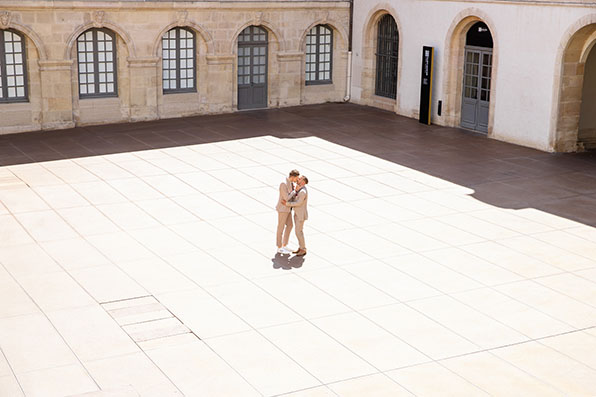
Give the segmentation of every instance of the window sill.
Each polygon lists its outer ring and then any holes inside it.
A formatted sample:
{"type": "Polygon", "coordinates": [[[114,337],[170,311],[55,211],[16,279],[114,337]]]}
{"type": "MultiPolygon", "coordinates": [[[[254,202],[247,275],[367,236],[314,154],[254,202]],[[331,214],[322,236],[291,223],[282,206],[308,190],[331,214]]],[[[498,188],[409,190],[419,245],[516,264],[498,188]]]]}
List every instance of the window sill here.
{"type": "Polygon", "coordinates": [[[79,93],[79,98],[80,100],[95,99],[101,99],[114,98],[118,98],[118,94],[98,95],[80,95],[79,93]]]}
{"type": "Polygon", "coordinates": [[[305,81],[305,85],[308,86],[326,85],[330,85],[334,83],[333,82],[332,80],[320,80],[318,81],[305,81]]]}
{"type": "Polygon", "coordinates": [[[163,95],[178,94],[197,93],[197,91],[196,89],[186,90],[182,89],[184,90],[163,90],[162,93],[163,95]]]}
{"type": "Polygon", "coordinates": [[[396,98],[392,98],[383,96],[376,94],[374,94],[373,98],[375,101],[387,103],[396,103],[396,98]]]}
{"type": "Polygon", "coordinates": [[[9,100],[4,99],[0,99],[0,105],[9,104],[16,104],[29,103],[29,102],[28,98],[24,98],[20,99],[14,98],[16,99],[7,99],[9,100]]]}

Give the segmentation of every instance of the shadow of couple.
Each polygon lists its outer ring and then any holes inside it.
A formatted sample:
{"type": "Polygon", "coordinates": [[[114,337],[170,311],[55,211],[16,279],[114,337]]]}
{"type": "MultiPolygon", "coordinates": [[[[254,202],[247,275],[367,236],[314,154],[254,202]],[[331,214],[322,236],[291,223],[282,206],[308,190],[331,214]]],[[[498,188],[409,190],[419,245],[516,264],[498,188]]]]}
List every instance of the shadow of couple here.
{"type": "Polygon", "coordinates": [[[274,257],[272,258],[273,268],[276,269],[290,270],[294,268],[299,268],[303,266],[304,260],[304,256],[292,256],[285,254],[276,253],[274,257]]]}

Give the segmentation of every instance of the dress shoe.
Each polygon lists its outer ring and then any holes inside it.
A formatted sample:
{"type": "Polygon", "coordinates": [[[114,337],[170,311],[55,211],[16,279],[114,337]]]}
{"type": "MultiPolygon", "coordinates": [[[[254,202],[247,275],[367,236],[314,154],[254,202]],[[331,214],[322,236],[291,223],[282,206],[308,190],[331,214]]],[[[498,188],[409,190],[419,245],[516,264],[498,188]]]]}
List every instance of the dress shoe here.
{"type": "Polygon", "coordinates": [[[296,254],[301,251],[300,250],[299,248],[291,252],[294,254],[296,254]]]}
{"type": "Polygon", "coordinates": [[[307,251],[305,250],[299,250],[296,252],[296,256],[302,256],[306,255],[307,251]]]}

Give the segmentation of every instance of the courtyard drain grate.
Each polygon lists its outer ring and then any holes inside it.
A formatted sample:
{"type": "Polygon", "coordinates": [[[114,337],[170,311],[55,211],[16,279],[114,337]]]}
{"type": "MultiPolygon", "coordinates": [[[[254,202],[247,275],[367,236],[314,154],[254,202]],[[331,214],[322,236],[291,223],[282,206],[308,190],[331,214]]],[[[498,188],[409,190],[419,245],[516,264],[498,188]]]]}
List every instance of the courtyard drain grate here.
{"type": "Polygon", "coordinates": [[[190,334],[194,335],[191,330],[187,327],[172,313],[157,300],[152,296],[145,296],[103,303],[102,306],[107,312],[122,328],[137,343],[185,334],[190,334]]]}

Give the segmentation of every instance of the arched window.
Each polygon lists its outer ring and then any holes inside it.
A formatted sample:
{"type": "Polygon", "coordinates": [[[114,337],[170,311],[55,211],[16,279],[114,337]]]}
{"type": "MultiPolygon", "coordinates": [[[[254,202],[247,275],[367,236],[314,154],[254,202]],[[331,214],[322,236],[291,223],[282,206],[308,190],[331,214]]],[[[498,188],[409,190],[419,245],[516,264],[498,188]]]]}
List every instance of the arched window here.
{"type": "Polygon", "coordinates": [[[16,32],[11,30],[0,30],[0,102],[18,102],[27,101],[26,61],[25,50],[25,41],[23,36],[16,32]]]}
{"type": "Polygon", "coordinates": [[[381,96],[396,99],[397,77],[398,53],[399,44],[397,26],[395,21],[391,15],[387,14],[380,19],[378,27],[376,63],[376,75],[375,94],[381,96]]]}
{"type": "Polygon", "coordinates": [[[192,92],[196,92],[196,77],[195,36],[192,31],[184,28],[174,28],[165,33],[162,39],[162,45],[163,93],[192,92]]]}
{"type": "Polygon", "coordinates": [[[319,25],[312,28],[308,33],[306,39],[306,72],[305,79],[307,85],[312,84],[328,84],[332,83],[332,30],[327,26],[323,25],[319,25]]]}
{"type": "Polygon", "coordinates": [[[117,79],[116,46],[114,33],[106,29],[96,29],[94,28],[86,31],[77,38],[79,90],[79,94],[80,98],[94,97],[108,97],[117,96],[117,79]]]}

